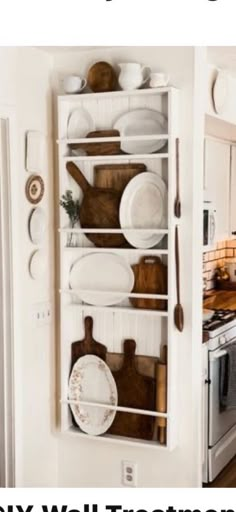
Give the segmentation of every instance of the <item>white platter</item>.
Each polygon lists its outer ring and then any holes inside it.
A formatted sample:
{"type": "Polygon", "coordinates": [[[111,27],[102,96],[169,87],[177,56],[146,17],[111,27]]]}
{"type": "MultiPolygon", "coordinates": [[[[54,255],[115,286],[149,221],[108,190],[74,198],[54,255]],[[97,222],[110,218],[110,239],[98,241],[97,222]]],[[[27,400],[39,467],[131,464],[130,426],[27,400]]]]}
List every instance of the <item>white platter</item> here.
{"type": "Polygon", "coordinates": [[[45,275],[47,262],[44,251],[40,249],[40,250],[35,251],[32,255],[30,259],[29,266],[29,271],[32,278],[36,280],[40,279],[45,275]]]}
{"type": "Polygon", "coordinates": [[[124,229],[123,234],[130,244],[138,248],[151,248],[160,242],[164,235],[157,233],[133,233],[124,228],[139,229],[165,229],[167,225],[167,189],[165,184],[159,175],[151,172],[145,172],[136,176],[129,182],[124,191],[121,199],[119,215],[121,228],[124,229]]]}
{"type": "MultiPolygon", "coordinates": [[[[136,110],[130,111],[122,115],[114,124],[113,128],[118,130],[122,137],[126,136],[157,135],[166,134],[168,129],[167,126],[167,121],[164,115],[157,111],[149,109],[140,109],[136,110]]],[[[121,149],[126,153],[132,154],[151,153],[158,151],[166,144],[166,140],[148,140],[144,141],[121,141],[121,149]]]]}
{"type": "Polygon", "coordinates": [[[213,95],[213,100],[214,106],[216,113],[221,114],[225,109],[229,92],[229,87],[228,76],[227,72],[223,71],[219,71],[216,80],[214,84],[212,93],[213,95]]]}
{"type": "Polygon", "coordinates": [[[92,118],[87,110],[81,107],[73,110],[70,115],[68,120],[67,133],[67,139],[75,139],[84,138],[91,131],[95,131],[95,124],[92,118]]]}
{"type": "Polygon", "coordinates": [[[100,435],[106,432],[111,425],[117,411],[109,409],[109,405],[117,406],[118,398],[116,384],[110,370],[104,361],[100,358],[94,355],[87,355],[78,359],[74,365],[72,371],[69,381],[69,389],[68,398],[70,400],[107,404],[105,408],[79,404],[70,404],[71,409],[75,420],[81,430],[91,435],[100,435]]]}
{"type": "Polygon", "coordinates": [[[78,295],[82,301],[92,305],[104,306],[108,306],[116,304],[122,301],[125,297],[118,292],[129,294],[133,288],[134,284],[134,275],[130,266],[123,257],[113,253],[92,253],[84,256],[77,260],[71,268],[70,277],[70,288],[76,290],[76,295],[78,295]],[[98,292],[105,292],[103,293],[95,293],[98,292]]]}
{"type": "Polygon", "coordinates": [[[44,211],[41,207],[36,207],[38,208],[33,209],[30,216],[29,221],[29,233],[32,243],[36,244],[37,245],[43,242],[44,236],[45,236],[46,226],[46,215],[44,211]]]}

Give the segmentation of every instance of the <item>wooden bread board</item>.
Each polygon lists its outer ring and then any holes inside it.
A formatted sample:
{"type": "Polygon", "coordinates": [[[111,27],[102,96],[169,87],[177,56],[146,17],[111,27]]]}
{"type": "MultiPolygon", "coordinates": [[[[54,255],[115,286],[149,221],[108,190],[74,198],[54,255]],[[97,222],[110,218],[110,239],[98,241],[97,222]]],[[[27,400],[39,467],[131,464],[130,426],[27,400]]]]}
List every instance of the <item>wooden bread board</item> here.
{"type": "Polygon", "coordinates": [[[93,321],[92,317],[87,316],[84,321],[85,332],[85,336],[83,340],[77,341],[71,344],[71,371],[73,366],[80,357],[90,354],[95,355],[99,357],[105,361],[106,357],[107,350],[106,346],[94,340],[92,333],[93,325],[93,321]]]}
{"type": "Polygon", "coordinates": [[[111,188],[116,190],[122,193],[130,180],[134,177],[142,172],[146,172],[146,165],[141,163],[133,163],[131,164],[103,164],[94,166],[94,183],[95,187],[107,188],[111,188]]]}
{"type": "MultiPolygon", "coordinates": [[[[135,293],[154,294],[167,294],[167,267],[162,263],[160,258],[155,256],[144,256],[140,259],[139,263],[132,266],[135,278],[135,283],[132,291],[135,293]]],[[[138,308],[163,310],[167,309],[167,301],[160,299],[129,298],[129,300],[134,307],[138,308]]]]}
{"type": "MultiPolygon", "coordinates": [[[[157,357],[152,357],[140,355],[136,355],[135,360],[136,368],[138,372],[148,377],[155,378],[155,370],[158,359],[157,357]]],[[[107,352],[106,358],[106,362],[112,372],[115,372],[121,369],[124,356],[122,353],[115,353],[107,352]]]]}
{"type": "MultiPolygon", "coordinates": [[[[93,142],[69,143],[68,146],[73,150],[83,149],[87,154],[89,156],[114,155],[121,154],[120,145],[120,141],[105,141],[103,142],[93,142]]],[[[90,139],[93,138],[100,138],[105,137],[103,138],[114,137],[119,137],[120,135],[119,131],[115,130],[98,130],[100,131],[89,132],[86,137],[90,139]]]]}
{"type": "MultiPolygon", "coordinates": [[[[125,340],[124,345],[124,355],[123,364],[121,368],[113,374],[117,386],[118,396],[118,405],[126,407],[155,411],[155,379],[143,375],[136,370],[136,361],[135,352],[136,344],[134,340],[125,340]]],[[[142,439],[153,440],[155,420],[153,416],[147,416],[135,413],[117,412],[112,425],[109,430],[111,434],[142,439]]]]}

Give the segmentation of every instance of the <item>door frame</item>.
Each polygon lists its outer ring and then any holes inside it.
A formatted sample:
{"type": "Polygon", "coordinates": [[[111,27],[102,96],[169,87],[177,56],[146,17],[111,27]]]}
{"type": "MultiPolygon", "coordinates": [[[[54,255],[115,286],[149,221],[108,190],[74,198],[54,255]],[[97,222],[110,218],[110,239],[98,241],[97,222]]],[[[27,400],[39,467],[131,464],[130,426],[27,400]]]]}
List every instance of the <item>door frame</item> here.
{"type": "Polygon", "coordinates": [[[1,358],[0,365],[0,387],[2,391],[0,399],[1,413],[0,426],[2,433],[2,447],[0,455],[0,486],[5,487],[15,487],[15,453],[16,441],[15,434],[16,430],[15,425],[14,379],[16,335],[19,336],[18,320],[19,310],[17,275],[17,266],[19,262],[17,253],[19,249],[18,238],[17,188],[17,141],[16,108],[11,105],[4,105],[0,103],[0,149],[2,157],[0,155],[0,193],[1,203],[0,214],[1,232],[0,247],[2,263],[0,271],[2,284],[0,296],[3,306],[1,313],[0,337],[2,341],[0,349],[1,358]],[[7,173],[2,172],[2,168],[7,168],[7,173]]]}

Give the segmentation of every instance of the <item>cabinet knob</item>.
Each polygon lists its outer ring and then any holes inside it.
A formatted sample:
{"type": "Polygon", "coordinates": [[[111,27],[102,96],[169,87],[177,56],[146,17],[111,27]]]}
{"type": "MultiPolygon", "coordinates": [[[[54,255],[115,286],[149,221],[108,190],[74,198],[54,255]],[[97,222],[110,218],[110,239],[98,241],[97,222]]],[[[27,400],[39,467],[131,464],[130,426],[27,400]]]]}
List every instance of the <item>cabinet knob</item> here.
{"type": "Polygon", "coordinates": [[[231,235],[232,233],[232,235],[236,235],[236,231],[232,231],[231,235]]]}

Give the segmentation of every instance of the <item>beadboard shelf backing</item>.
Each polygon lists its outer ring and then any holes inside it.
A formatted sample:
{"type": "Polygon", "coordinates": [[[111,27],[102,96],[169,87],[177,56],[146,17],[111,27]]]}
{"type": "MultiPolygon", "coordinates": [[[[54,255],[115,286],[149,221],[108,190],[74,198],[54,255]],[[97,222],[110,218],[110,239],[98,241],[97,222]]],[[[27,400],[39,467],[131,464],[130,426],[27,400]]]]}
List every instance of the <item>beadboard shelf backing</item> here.
{"type": "MultiPolygon", "coordinates": [[[[176,167],[175,140],[178,135],[178,91],[173,87],[95,94],[67,95],[58,97],[58,141],[60,197],[67,190],[72,190],[73,197],[81,201],[83,196],[80,188],[66,170],[66,162],[74,162],[79,168],[91,185],[94,185],[94,166],[103,163],[142,163],[146,165],[147,170],[158,174],[166,184],[168,191],[168,223],[163,230],[149,230],[163,235],[162,239],[154,248],[142,249],[130,246],[118,248],[95,247],[85,234],[109,232],[101,229],[83,229],[79,226],[72,230],[68,225],[68,218],[61,207],[58,231],[60,249],[59,260],[60,275],[58,297],[60,301],[60,408],[61,412],[60,425],[61,435],[70,436],[95,442],[106,442],[162,450],[172,450],[177,446],[178,380],[178,364],[176,340],[177,334],[173,319],[176,299],[175,277],[174,239],[176,220],[174,216],[174,203],[176,187],[175,175],[176,167]],[[159,358],[163,345],[168,344],[167,406],[167,410],[163,417],[167,419],[167,441],[165,445],[160,444],[156,439],[152,441],[121,436],[110,435],[109,432],[101,436],[92,436],[86,434],[73,424],[71,411],[68,401],[68,383],[71,367],[71,343],[84,338],[84,320],[86,316],[93,316],[93,337],[107,346],[108,352],[123,354],[123,344],[125,339],[134,339],[136,343],[136,354],[159,358]],[[149,297],[166,299],[166,310],[137,309],[130,303],[129,298],[141,294],[125,294],[121,302],[112,306],[93,306],[82,302],[75,290],[71,290],[69,280],[70,270],[75,261],[85,255],[94,253],[108,253],[121,254],[129,265],[137,264],[142,256],[158,256],[164,264],[168,266],[168,291],[166,295],[153,294],[149,297]],[[96,130],[112,129],[115,122],[123,113],[139,109],[148,109],[160,111],[167,119],[167,131],[164,135],[121,137],[113,137],[90,139],[89,142],[106,142],[129,140],[165,140],[166,144],[160,152],[149,154],[127,154],[91,156],[71,154],[70,142],[79,143],[88,142],[86,138],[71,140],[67,139],[67,123],[72,110],[82,107],[87,110],[94,122],[96,130]],[[75,247],[68,247],[68,237],[71,233],[77,237],[75,247]]],[[[108,231],[119,233],[121,229],[108,231]]],[[[153,411],[154,416],[158,416],[158,411],[153,411]]],[[[142,409],[138,414],[146,415],[142,409]]],[[[129,412],[119,411],[121,415],[129,412]]]]}

